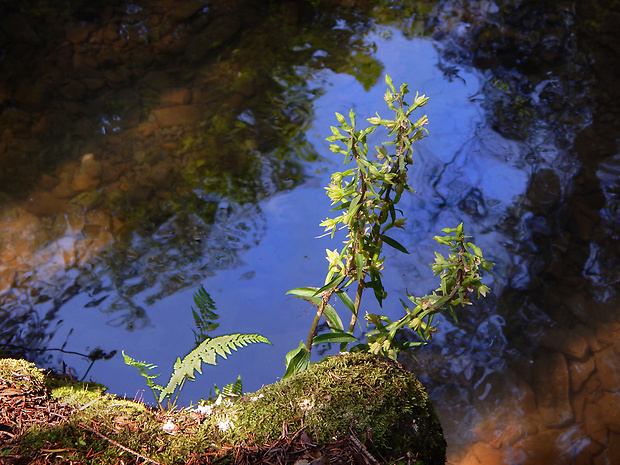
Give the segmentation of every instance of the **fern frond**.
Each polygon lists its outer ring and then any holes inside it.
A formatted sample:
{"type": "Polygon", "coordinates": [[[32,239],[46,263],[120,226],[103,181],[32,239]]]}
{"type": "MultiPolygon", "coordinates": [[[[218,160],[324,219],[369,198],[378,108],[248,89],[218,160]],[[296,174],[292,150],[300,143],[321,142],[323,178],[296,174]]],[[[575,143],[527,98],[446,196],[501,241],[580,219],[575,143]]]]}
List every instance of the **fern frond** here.
{"type": "Polygon", "coordinates": [[[238,378],[234,384],[230,385],[227,385],[224,389],[224,394],[241,397],[243,394],[243,388],[241,378],[239,374],[238,378]],[[231,386],[230,389],[227,388],[231,386]]]}
{"type": "Polygon", "coordinates": [[[243,389],[242,385],[241,376],[239,375],[235,383],[230,383],[224,386],[221,392],[217,392],[217,386],[215,386],[218,396],[229,397],[240,397],[243,393],[243,389]]]}
{"type": "Polygon", "coordinates": [[[219,327],[219,323],[214,322],[220,317],[215,312],[216,308],[214,302],[206,291],[202,285],[201,285],[198,291],[193,294],[194,302],[198,308],[198,313],[193,307],[191,308],[195,324],[199,332],[197,333],[194,331],[195,340],[197,345],[201,343],[208,338],[207,333],[213,331],[219,327]]]}
{"type": "Polygon", "coordinates": [[[213,316],[219,319],[219,317],[213,313],[216,309],[214,301],[211,298],[202,285],[201,285],[199,290],[193,294],[194,301],[197,307],[202,311],[210,311],[213,316]]]}
{"type": "Polygon", "coordinates": [[[156,365],[136,360],[126,354],[122,350],[122,356],[123,354],[125,364],[132,367],[137,368],[140,373],[146,380],[147,386],[152,389],[162,390],[163,388],[152,381],[160,375],[148,375],[149,371],[157,367],[156,365]]]}
{"type": "Polygon", "coordinates": [[[216,398],[215,404],[218,405],[225,399],[231,399],[240,398],[243,394],[243,388],[241,378],[240,374],[237,379],[234,383],[230,383],[224,386],[220,392],[217,384],[214,384],[215,392],[217,397],[216,398]]]}
{"type": "Polygon", "coordinates": [[[168,383],[160,394],[159,399],[160,403],[167,396],[173,394],[177,387],[181,385],[185,379],[193,380],[195,371],[202,374],[201,368],[202,362],[213,365],[217,364],[216,357],[218,355],[226,359],[228,355],[238,348],[243,347],[251,343],[256,343],[263,342],[271,344],[267,338],[257,334],[233,334],[212,338],[208,338],[192,351],[182,360],[178,358],[174,365],[172,374],[168,383]]]}

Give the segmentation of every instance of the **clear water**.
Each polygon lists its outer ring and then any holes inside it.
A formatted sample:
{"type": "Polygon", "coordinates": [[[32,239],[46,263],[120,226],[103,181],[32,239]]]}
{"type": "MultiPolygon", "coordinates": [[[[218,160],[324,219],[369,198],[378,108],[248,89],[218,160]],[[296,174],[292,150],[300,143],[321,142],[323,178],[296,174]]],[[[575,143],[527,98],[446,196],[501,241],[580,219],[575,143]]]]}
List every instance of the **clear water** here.
{"type": "MultiPolygon", "coordinates": [[[[461,221],[496,269],[487,281],[493,293],[489,299],[461,312],[459,325],[442,320],[436,340],[412,362],[436,401],[455,461],[470,444],[501,437],[516,424],[526,429],[517,435],[518,440],[554,429],[558,445],[571,434],[580,440],[562,448],[570,457],[596,441],[604,448],[613,438],[612,424],[607,442],[581,427],[585,420],[579,413],[565,421],[535,423],[524,409],[533,395],[542,406],[543,391],[556,380],[540,377],[548,360],[537,349],[570,352],[562,342],[550,349],[549,329],[573,329],[580,324],[590,330],[588,359],[592,361],[595,344],[610,338],[587,316],[606,308],[605,317],[612,321],[616,314],[618,274],[606,239],[616,234],[617,156],[605,159],[595,171],[606,200],[599,234],[592,233],[592,242],[573,251],[584,264],[583,273],[572,281],[561,280],[572,264],[555,260],[567,269],[553,270],[554,254],[563,254],[586,220],[562,228],[553,220],[578,186],[581,164],[571,144],[590,121],[590,108],[584,107],[574,121],[556,124],[562,112],[532,121],[521,136],[523,114],[515,114],[514,132],[497,109],[512,83],[464,60],[451,59],[455,45],[449,40],[417,36],[407,39],[397,27],[380,26],[360,35],[358,44],[376,60],[368,74],[298,66],[282,78],[287,101],[278,114],[261,114],[257,107],[237,111],[223,106],[236,119],[234,137],[248,153],[236,159],[231,141],[223,141],[216,113],[204,133],[162,130],[167,142],[185,150],[183,169],[168,165],[143,131],[130,132],[146,120],[134,114],[136,105],[149,115],[154,106],[144,89],[115,90],[100,114],[93,115],[100,125],[90,140],[68,141],[67,170],[84,165],[83,156],[94,148],[99,161],[127,156],[127,151],[114,155],[115,145],[130,145],[131,175],[121,172],[98,189],[132,193],[132,184],[141,184],[135,164],[161,164],[163,181],[152,190],[136,191],[123,201],[136,207],[116,204],[123,230],[100,236],[75,267],[71,254],[83,244],[85,231],[73,223],[83,214],[42,212],[35,215],[41,221],[14,213],[24,199],[10,197],[3,206],[4,231],[21,224],[20,235],[3,234],[5,265],[12,251],[26,250],[15,279],[2,289],[2,339],[31,348],[63,348],[64,352],[28,353],[39,362],[58,367],[64,362],[79,377],[88,371],[90,360],[66,352],[119,351],[113,359],[96,361],[86,375],[117,394],[152,400],[138,372],[122,363],[120,351],[158,366],[164,380],[176,359],[194,348],[193,294],[201,283],[211,295],[221,316],[218,333],[262,333],[274,344],[245,347],[217,367],[206,367],[196,381],[185,385],[180,402],[186,405],[208,395],[213,386],[232,382],[241,373],[245,391],[276,381],[284,372],[284,355],[305,338],[314,312],[310,306],[285,295],[290,288],[322,284],[326,270],[325,248],[339,248],[339,241],[321,237],[319,222],[328,214],[329,202],[323,191],[331,172],[342,166],[324,140],[335,121],[334,113],[354,109],[359,119],[388,112],[383,102],[384,73],[431,98],[427,108],[429,137],[418,143],[416,163],[409,175],[416,194],[404,198],[401,207],[408,219],[406,232],[397,237],[411,254],[388,253],[384,279],[389,295],[383,309],[389,316],[398,316],[404,293],[425,294],[438,286],[428,265],[438,247],[431,237],[461,221]],[[251,132],[264,120],[286,135],[281,139],[251,132]],[[150,194],[166,205],[160,216],[148,214],[150,194]],[[201,171],[211,163],[223,165],[223,171],[201,171]],[[219,160],[209,154],[214,146],[226,153],[219,160]],[[17,236],[32,244],[19,250],[17,236]],[[259,173],[247,180],[246,172],[259,173]]],[[[226,87],[228,78],[245,73],[226,63],[217,70],[185,70],[183,86],[198,89],[203,81],[226,87]]],[[[537,104],[548,97],[559,81],[552,73],[523,95],[537,104]]],[[[456,43],[467,34],[463,24],[444,18],[444,27],[456,43]]],[[[110,211],[84,198],[84,216],[110,218],[110,211]]],[[[524,452],[514,442],[504,458],[518,464],[524,452]]],[[[332,56],[327,51],[313,51],[314,63],[332,56]]],[[[310,48],[296,42],[288,53],[295,54],[310,48]]],[[[570,367],[589,362],[567,356],[570,367]]],[[[379,310],[368,296],[367,311],[379,310]]],[[[490,5],[478,11],[489,14],[497,11],[490,5]]],[[[256,96],[248,91],[240,99],[249,101],[256,96]]],[[[345,20],[334,29],[353,28],[345,20]]],[[[549,407],[561,416],[565,406],[549,407]]],[[[571,400],[581,395],[576,388],[571,400]]]]}
{"type": "MultiPolygon", "coordinates": [[[[296,287],[322,283],[325,272],[325,247],[337,248],[340,241],[327,238],[317,239],[323,232],[318,224],[327,214],[330,203],[324,193],[331,171],[340,169],[340,161],[331,154],[324,137],[335,122],[334,112],[353,108],[359,116],[372,116],[375,110],[385,114],[383,98],[386,86],[382,81],[367,92],[354,77],[325,71],[317,76],[313,85],[322,87],[325,93],[314,103],[314,120],[307,133],[308,139],[325,158],[320,164],[307,164],[307,181],[292,191],[277,194],[240,215],[252,215],[262,229],[258,243],[242,253],[235,265],[216,272],[201,283],[214,299],[221,315],[220,330],[224,332],[257,332],[269,338],[275,347],[256,346],[242,350],[219,368],[206,367],[204,376],[184,388],[182,399],[196,401],[212,388],[212,382],[222,383],[234,380],[237,373],[243,373],[244,386],[251,391],[282,376],[284,355],[304,338],[314,313],[305,303],[290,299],[285,292],[296,287]]],[[[406,40],[394,30],[387,41],[376,34],[365,39],[377,45],[377,55],[394,82],[408,82],[410,88],[432,96],[428,109],[430,137],[419,144],[419,159],[411,174],[411,183],[419,193],[404,200],[403,207],[410,220],[407,234],[399,239],[412,253],[406,257],[390,252],[391,264],[385,274],[392,295],[385,307],[394,317],[399,311],[398,299],[406,292],[423,293],[437,286],[428,266],[436,248],[432,236],[444,228],[464,222],[492,260],[498,262],[502,250],[485,231],[525,189],[528,175],[525,171],[498,161],[491,152],[475,158],[468,147],[484,123],[478,103],[472,98],[479,90],[479,76],[463,71],[461,80],[447,81],[436,67],[438,56],[432,40],[406,40]],[[459,209],[457,199],[474,188],[496,201],[491,213],[481,221],[469,221],[459,209]],[[415,56],[418,72],[412,76],[409,56],[415,56]],[[491,165],[492,176],[482,175],[491,165]],[[445,198],[451,207],[439,207],[445,198]]],[[[62,322],[49,346],[60,346],[66,341],[65,349],[78,351],[94,347],[123,350],[135,358],[157,364],[165,374],[176,358],[192,349],[194,324],[191,309],[195,287],[148,305],[146,299],[152,289],[133,295],[133,303],[148,310],[148,324],[131,332],[124,326],[112,326],[110,315],[90,309],[88,319],[82,318],[85,305],[94,299],[85,293],[76,295],[62,310],[62,322]]],[[[133,396],[141,381],[132,368],[124,367],[118,357],[110,361],[95,363],[89,375],[109,386],[112,392],[133,396]]],[[[80,374],[89,362],[75,360],[72,364],[80,374]]],[[[491,143],[502,144],[502,137],[490,133],[491,143]]]]}

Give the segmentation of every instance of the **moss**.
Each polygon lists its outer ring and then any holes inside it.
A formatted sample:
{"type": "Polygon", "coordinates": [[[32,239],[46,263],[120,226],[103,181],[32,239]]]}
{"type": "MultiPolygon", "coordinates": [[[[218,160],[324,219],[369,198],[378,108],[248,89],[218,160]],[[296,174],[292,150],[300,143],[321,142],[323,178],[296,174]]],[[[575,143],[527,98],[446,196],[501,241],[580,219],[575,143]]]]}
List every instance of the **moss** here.
{"type": "MultiPolygon", "coordinates": [[[[71,407],[72,413],[66,422],[51,427],[43,426],[31,427],[21,439],[20,452],[25,455],[42,450],[59,450],[56,460],[68,460],[86,464],[97,464],[118,463],[120,458],[126,460],[135,456],[114,446],[97,432],[140,454],[166,464],[185,463],[190,450],[185,443],[183,436],[176,437],[169,435],[161,429],[165,421],[163,412],[156,411],[140,403],[119,398],[106,394],[101,386],[87,383],[61,385],[51,390],[50,395],[51,400],[71,407]]],[[[183,412],[171,412],[170,416],[179,422],[183,412]]],[[[191,442],[194,436],[188,435],[191,442]]]]}
{"type": "Polygon", "coordinates": [[[67,460],[87,464],[109,464],[136,458],[97,434],[97,432],[150,459],[171,465],[186,463],[189,457],[209,452],[211,457],[220,457],[220,462],[232,461],[235,451],[229,444],[264,444],[280,437],[283,429],[292,434],[304,426],[308,435],[323,446],[352,433],[363,442],[370,452],[387,460],[408,456],[422,464],[432,465],[445,463],[445,444],[440,425],[425,390],[415,377],[395,363],[365,354],[350,354],[332,357],[313,365],[305,372],[247,395],[236,404],[214,407],[211,415],[201,416],[192,410],[158,411],[139,403],[106,394],[103,386],[91,383],[73,383],[38,369],[32,364],[18,360],[0,360],[0,371],[3,383],[9,386],[19,382],[27,383],[28,389],[46,393],[50,402],[67,406],[67,420],[51,426],[32,426],[11,447],[19,447],[19,453],[31,457],[45,450],[57,450],[55,460],[67,460]],[[175,424],[175,434],[167,434],[162,427],[168,420],[175,424]]]}
{"type": "Polygon", "coordinates": [[[446,444],[438,418],[423,387],[412,373],[408,372],[397,364],[368,354],[348,354],[328,358],[324,361],[295,376],[263,388],[252,395],[248,395],[236,406],[237,412],[233,420],[235,427],[229,437],[235,442],[251,439],[258,443],[276,439],[285,427],[290,431],[305,426],[310,436],[314,435],[320,446],[352,433],[365,443],[370,451],[393,459],[409,455],[428,465],[445,463],[446,444]]]}
{"type": "Polygon", "coordinates": [[[69,423],[61,425],[57,425],[53,427],[33,427],[22,439],[20,446],[20,452],[25,455],[29,455],[38,451],[58,451],[52,455],[54,461],[69,460],[84,463],[92,463],[85,458],[89,452],[98,458],[98,463],[114,463],[119,457],[118,451],[110,450],[109,444],[105,441],[95,439],[89,436],[89,432],[69,423]]]}
{"type": "Polygon", "coordinates": [[[0,387],[4,387],[22,390],[21,391],[39,393],[45,389],[44,375],[44,371],[39,369],[32,363],[19,359],[9,359],[0,359],[0,387]]]}

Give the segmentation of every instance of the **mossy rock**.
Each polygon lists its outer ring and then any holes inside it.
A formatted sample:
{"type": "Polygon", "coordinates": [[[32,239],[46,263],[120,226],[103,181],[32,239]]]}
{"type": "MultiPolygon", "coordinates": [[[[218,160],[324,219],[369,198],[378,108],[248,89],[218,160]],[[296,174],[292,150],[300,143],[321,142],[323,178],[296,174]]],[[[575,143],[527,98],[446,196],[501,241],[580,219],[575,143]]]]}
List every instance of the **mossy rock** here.
{"type": "Polygon", "coordinates": [[[212,413],[201,415],[198,421],[195,409],[158,411],[139,403],[106,394],[103,386],[90,383],[72,383],[38,369],[33,364],[19,360],[0,360],[0,378],[4,389],[17,389],[38,394],[31,402],[42,403],[51,416],[66,419],[46,425],[38,421],[29,428],[19,428],[10,448],[21,459],[37,459],[41,449],[63,450],[63,459],[86,464],[116,463],[132,458],[127,449],[168,465],[185,464],[205,453],[220,463],[236,464],[236,449],[254,445],[270,449],[278,440],[286,442],[303,429],[318,457],[341,440],[359,440],[371,455],[382,462],[415,463],[419,465],[444,464],[446,445],[438,419],[423,387],[412,374],[396,363],[366,354],[342,354],[311,365],[308,370],[277,383],[266,386],[232,404],[212,405],[212,413]],[[164,431],[164,425],[170,422],[175,425],[176,431],[171,434],[164,431]],[[114,444],[102,438],[100,432],[114,437],[114,444]]]}
{"type": "Polygon", "coordinates": [[[427,465],[444,464],[446,460],[446,444],[439,420],[424,388],[414,375],[396,363],[368,354],[352,353],[329,357],[320,363],[312,364],[308,370],[275,384],[266,386],[252,395],[247,396],[235,405],[236,413],[232,421],[234,426],[228,438],[232,442],[247,441],[249,437],[259,444],[276,439],[281,435],[284,427],[290,432],[305,426],[306,433],[321,446],[352,434],[362,441],[370,452],[391,460],[401,457],[410,457],[427,465]]]}

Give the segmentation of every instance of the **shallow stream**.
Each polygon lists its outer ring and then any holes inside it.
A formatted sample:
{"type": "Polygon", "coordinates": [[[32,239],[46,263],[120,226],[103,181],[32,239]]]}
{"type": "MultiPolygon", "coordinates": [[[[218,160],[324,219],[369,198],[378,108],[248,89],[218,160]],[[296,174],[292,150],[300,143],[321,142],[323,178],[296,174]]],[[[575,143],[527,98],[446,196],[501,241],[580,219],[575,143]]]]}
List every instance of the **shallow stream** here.
{"type": "MultiPolygon", "coordinates": [[[[492,296],[459,312],[459,323],[441,320],[434,342],[403,362],[415,370],[435,401],[447,436],[451,464],[613,463],[620,455],[620,358],[618,212],[620,162],[617,93],[613,71],[617,41],[611,25],[620,12],[607,8],[531,2],[332,2],[316,7],[304,2],[185,1],[113,2],[104,8],[72,1],[61,12],[42,2],[7,2],[0,14],[0,347],[47,366],[106,384],[113,393],[153,401],[137,371],[122,364],[121,351],[155,365],[165,379],[176,359],[194,348],[193,295],[202,284],[220,313],[218,333],[261,333],[274,344],[246,347],[184,387],[180,403],[194,402],[241,375],[246,392],[275,381],[284,373],[284,355],[304,339],[314,314],[312,307],[285,294],[290,288],[321,285],[326,271],[325,248],[339,248],[341,242],[319,237],[330,205],[323,189],[341,162],[325,141],[338,113],[354,110],[360,119],[389,112],[383,101],[385,74],[428,97],[429,137],[417,143],[415,166],[410,171],[410,183],[417,192],[401,201],[408,227],[397,238],[411,253],[388,252],[384,277],[388,298],[382,310],[390,317],[398,316],[405,293],[424,295],[439,286],[428,265],[439,247],[431,237],[461,222],[496,268],[486,279],[492,296]]],[[[378,311],[369,295],[365,310],[378,311]]]]}

